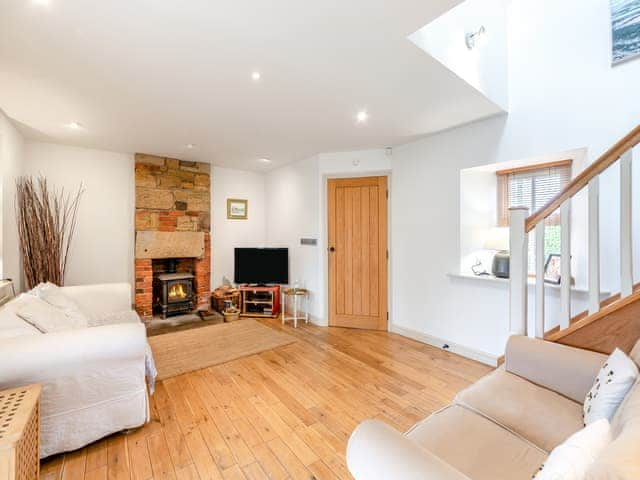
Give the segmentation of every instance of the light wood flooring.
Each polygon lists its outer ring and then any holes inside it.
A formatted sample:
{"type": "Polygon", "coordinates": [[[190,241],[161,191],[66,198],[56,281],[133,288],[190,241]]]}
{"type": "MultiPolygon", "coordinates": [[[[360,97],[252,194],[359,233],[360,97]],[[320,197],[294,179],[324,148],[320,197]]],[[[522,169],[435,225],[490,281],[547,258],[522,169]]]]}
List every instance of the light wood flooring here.
{"type": "MultiPolygon", "coordinates": [[[[457,392],[490,371],[489,367],[394,334],[302,325],[297,330],[287,325],[283,330],[297,337],[296,343],[159,382],[151,400],[152,422],[129,434],[116,434],[77,451],[43,461],[41,478],[46,480],[165,479],[246,479],[349,479],[344,453],[349,435],[358,423],[367,418],[378,418],[403,431],[433,411],[449,403],[457,392]]],[[[265,324],[281,329],[279,320],[263,320],[265,324]]]]}

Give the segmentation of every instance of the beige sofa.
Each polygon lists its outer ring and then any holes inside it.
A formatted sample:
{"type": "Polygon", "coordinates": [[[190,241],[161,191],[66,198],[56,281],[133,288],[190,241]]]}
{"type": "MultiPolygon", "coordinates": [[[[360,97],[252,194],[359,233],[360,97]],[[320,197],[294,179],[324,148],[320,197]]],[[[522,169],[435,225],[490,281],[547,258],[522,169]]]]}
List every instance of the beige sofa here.
{"type": "MultiPolygon", "coordinates": [[[[508,342],[504,365],[457,395],[453,403],[415,425],[404,435],[379,421],[369,420],[359,425],[350,438],[347,450],[348,467],[356,480],[530,480],[544,462],[550,451],[583,426],[582,403],[606,357],[600,354],[524,337],[512,337],[508,342]]],[[[619,409],[612,423],[614,440],[592,466],[587,478],[591,480],[640,480],[640,383],[636,383],[619,409]]],[[[637,364],[640,360],[640,341],[630,355],[637,364]]]]}

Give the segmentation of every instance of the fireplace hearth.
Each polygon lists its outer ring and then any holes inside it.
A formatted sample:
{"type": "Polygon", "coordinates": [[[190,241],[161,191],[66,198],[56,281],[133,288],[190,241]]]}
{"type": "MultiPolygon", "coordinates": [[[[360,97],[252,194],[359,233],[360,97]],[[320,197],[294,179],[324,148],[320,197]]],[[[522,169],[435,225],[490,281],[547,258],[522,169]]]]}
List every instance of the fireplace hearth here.
{"type": "Polygon", "coordinates": [[[154,277],[154,292],[155,306],[165,320],[169,316],[192,312],[194,310],[193,291],[193,287],[194,275],[189,273],[163,273],[154,277]]]}

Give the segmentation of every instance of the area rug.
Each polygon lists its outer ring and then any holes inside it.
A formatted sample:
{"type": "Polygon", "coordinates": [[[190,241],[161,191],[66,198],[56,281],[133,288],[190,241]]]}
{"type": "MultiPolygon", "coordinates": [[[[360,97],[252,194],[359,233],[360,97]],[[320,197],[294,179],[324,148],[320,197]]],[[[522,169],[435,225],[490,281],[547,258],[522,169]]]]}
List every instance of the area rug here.
{"type": "Polygon", "coordinates": [[[168,333],[148,338],[153,353],[158,373],[157,379],[160,380],[254,354],[295,342],[295,338],[287,334],[275,330],[250,319],[243,319],[234,322],[208,326],[196,329],[168,333]]]}

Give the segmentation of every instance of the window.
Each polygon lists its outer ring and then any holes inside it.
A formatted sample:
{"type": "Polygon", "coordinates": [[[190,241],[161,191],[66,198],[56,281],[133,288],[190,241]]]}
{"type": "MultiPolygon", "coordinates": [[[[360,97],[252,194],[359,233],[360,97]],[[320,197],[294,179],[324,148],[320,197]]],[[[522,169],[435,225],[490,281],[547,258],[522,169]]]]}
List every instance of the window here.
{"type": "MultiPolygon", "coordinates": [[[[571,160],[566,160],[497,171],[497,178],[498,226],[509,226],[509,208],[519,206],[527,207],[530,215],[539,210],[561,191],[569,182],[571,178],[571,160]]],[[[552,253],[560,253],[560,216],[558,211],[546,219],[545,246],[545,258],[552,253]]],[[[535,273],[535,237],[530,234],[529,251],[529,273],[535,273]]]]}

